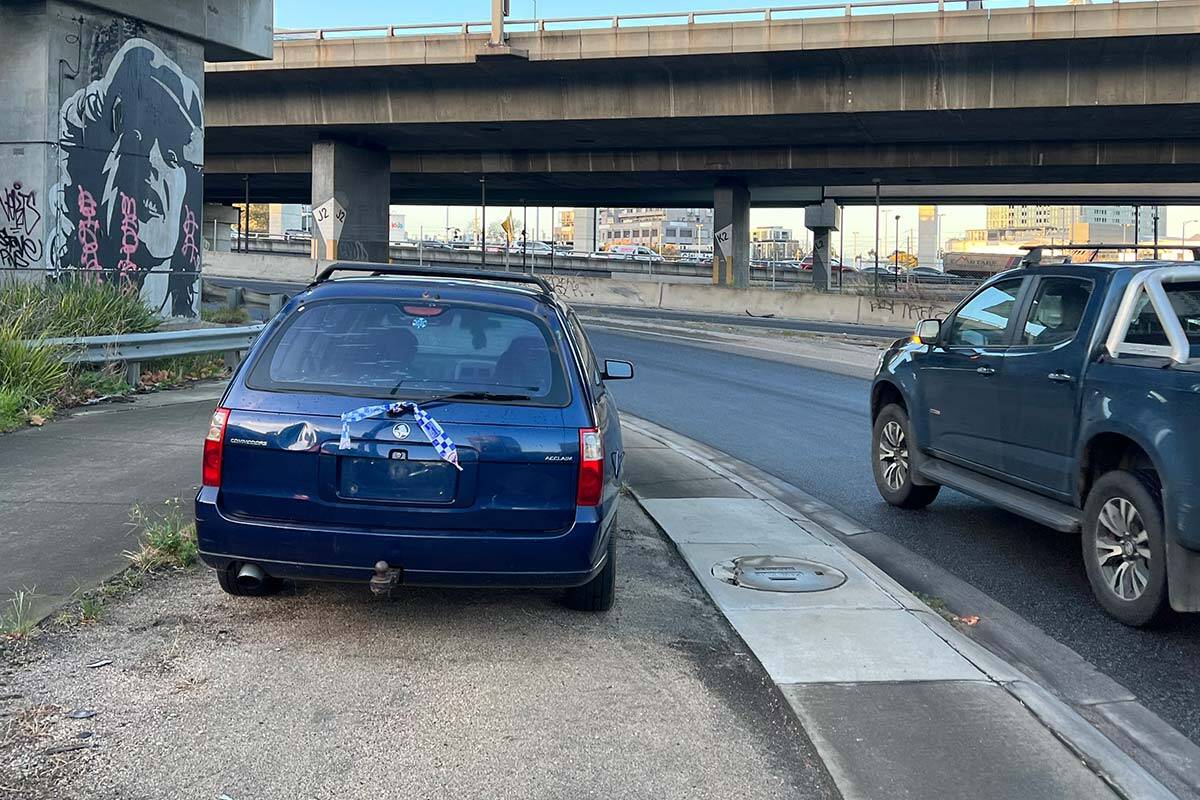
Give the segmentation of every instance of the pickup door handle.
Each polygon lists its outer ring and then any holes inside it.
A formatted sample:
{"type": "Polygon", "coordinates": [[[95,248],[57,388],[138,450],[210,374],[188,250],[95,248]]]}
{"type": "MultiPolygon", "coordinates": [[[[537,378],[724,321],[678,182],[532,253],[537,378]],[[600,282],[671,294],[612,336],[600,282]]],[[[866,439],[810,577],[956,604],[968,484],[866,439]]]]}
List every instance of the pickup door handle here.
{"type": "Polygon", "coordinates": [[[984,376],[989,376],[994,375],[996,371],[994,367],[988,366],[981,366],[976,369],[977,373],[984,376]]]}
{"type": "Polygon", "coordinates": [[[1049,380],[1064,383],[1073,381],[1073,377],[1069,374],[1061,372],[1053,372],[1048,375],[1049,380]]]}

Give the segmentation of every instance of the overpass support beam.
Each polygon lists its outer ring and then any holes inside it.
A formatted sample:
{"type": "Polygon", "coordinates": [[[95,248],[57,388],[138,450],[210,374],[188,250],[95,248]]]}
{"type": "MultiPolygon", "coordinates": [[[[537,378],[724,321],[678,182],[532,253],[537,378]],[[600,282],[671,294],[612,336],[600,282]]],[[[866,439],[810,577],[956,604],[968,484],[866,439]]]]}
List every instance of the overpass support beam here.
{"type": "Polygon", "coordinates": [[[825,200],[822,204],[805,207],[805,224],[813,233],[813,276],[814,288],[819,291],[827,291],[830,284],[831,264],[831,245],[832,233],[841,227],[841,208],[832,200],[825,200]]]}
{"type": "Polygon", "coordinates": [[[713,284],[748,289],[750,274],[749,256],[750,252],[750,195],[747,186],[738,184],[719,184],[714,191],[714,236],[713,259],[713,284]]]}
{"type": "Polygon", "coordinates": [[[390,156],[387,152],[337,141],[324,140],[313,143],[312,156],[313,258],[320,260],[344,260],[388,262],[389,251],[390,156]]]}

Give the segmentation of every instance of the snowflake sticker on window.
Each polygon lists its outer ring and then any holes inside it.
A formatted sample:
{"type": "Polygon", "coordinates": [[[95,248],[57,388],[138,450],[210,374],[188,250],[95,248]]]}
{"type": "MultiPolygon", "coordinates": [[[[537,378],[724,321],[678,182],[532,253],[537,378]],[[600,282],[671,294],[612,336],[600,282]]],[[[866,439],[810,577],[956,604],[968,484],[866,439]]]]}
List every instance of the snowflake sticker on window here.
{"type": "Polygon", "coordinates": [[[419,317],[412,320],[412,326],[417,329],[423,329],[427,327],[428,321],[424,318],[419,317]]]}

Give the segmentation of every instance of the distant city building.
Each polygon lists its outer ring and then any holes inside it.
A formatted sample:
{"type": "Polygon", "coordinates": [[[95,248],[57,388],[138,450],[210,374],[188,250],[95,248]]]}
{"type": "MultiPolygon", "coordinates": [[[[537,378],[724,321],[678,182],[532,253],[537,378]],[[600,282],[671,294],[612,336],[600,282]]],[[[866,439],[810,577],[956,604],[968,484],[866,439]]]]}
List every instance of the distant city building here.
{"type": "Polygon", "coordinates": [[[781,226],[763,226],[752,229],[751,234],[751,258],[755,260],[772,261],[794,260],[800,257],[801,245],[799,241],[794,238],[792,230],[781,226]]]}
{"type": "Polygon", "coordinates": [[[1001,205],[986,207],[986,228],[991,231],[1008,230],[1049,230],[1066,231],[1070,220],[1070,208],[1062,206],[1036,205],[1001,205]]]}
{"type": "Polygon", "coordinates": [[[917,252],[918,266],[936,267],[939,261],[941,246],[939,232],[939,218],[937,206],[929,205],[923,205],[918,207],[918,231],[917,252]]]}
{"type": "Polygon", "coordinates": [[[606,208],[599,211],[598,235],[603,245],[620,244],[644,245],[660,252],[672,250],[682,252],[711,249],[713,230],[713,210],[701,208],[667,209],[643,208],[606,208]]]}
{"type": "MultiPolygon", "coordinates": [[[[996,243],[1013,243],[1017,244],[1082,242],[1131,243],[1135,241],[1150,242],[1154,240],[1154,206],[1143,206],[1138,212],[1131,206],[1105,206],[1089,205],[1067,206],[1031,205],[1012,205],[1008,206],[988,206],[986,212],[987,223],[986,234],[977,238],[996,243]]],[[[1158,230],[1160,238],[1165,237],[1166,215],[1160,211],[1158,230]]],[[[976,238],[970,235],[978,231],[969,231],[967,239],[976,238]]]]}
{"type": "Polygon", "coordinates": [[[312,219],[311,206],[300,204],[281,204],[273,203],[267,205],[267,228],[265,232],[272,236],[286,236],[301,233],[310,233],[312,229],[312,219]]]}

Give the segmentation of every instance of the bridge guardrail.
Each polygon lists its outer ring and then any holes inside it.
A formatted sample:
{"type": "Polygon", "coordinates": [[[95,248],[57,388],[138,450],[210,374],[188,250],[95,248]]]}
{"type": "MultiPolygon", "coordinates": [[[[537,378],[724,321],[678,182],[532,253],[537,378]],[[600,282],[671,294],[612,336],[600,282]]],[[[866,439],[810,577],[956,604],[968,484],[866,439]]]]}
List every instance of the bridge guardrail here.
{"type": "Polygon", "coordinates": [[[211,353],[225,353],[227,363],[235,364],[241,353],[251,346],[265,325],[256,324],[246,326],[207,328],[147,333],[44,339],[37,343],[61,347],[66,351],[62,361],[67,363],[98,364],[121,363],[125,365],[126,377],[132,387],[140,381],[141,363],[148,360],[211,353]]]}
{"type": "MultiPolygon", "coordinates": [[[[803,19],[806,14],[818,17],[855,16],[854,11],[874,11],[885,14],[957,11],[981,11],[1010,9],[1018,7],[1055,7],[1064,5],[1063,0],[1028,0],[1024,3],[1015,3],[1010,0],[850,0],[846,2],[832,2],[803,5],[669,12],[646,12],[630,14],[521,19],[505,19],[505,29],[513,33],[563,30],[563,25],[578,28],[623,28],[622,23],[639,23],[643,25],[668,24],[681,21],[690,26],[727,22],[767,22],[803,19]]],[[[275,41],[336,38],[356,36],[418,36],[456,34],[467,36],[491,31],[491,20],[482,21],[291,29],[277,29],[274,34],[275,41]]],[[[1092,4],[1150,3],[1158,0],[1091,0],[1092,4]]]]}

